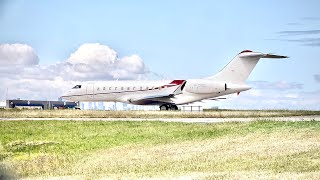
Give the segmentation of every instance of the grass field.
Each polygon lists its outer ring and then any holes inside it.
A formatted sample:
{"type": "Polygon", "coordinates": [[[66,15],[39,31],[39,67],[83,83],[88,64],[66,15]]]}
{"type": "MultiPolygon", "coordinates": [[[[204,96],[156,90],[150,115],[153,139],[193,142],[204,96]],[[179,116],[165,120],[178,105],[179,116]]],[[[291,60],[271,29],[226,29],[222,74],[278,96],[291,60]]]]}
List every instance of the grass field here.
{"type": "Polygon", "coordinates": [[[0,121],[0,163],[3,169],[9,169],[6,173],[29,179],[48,177],[91,179],[107,177],[112,178],[118,178],[122,177],[129,178],[154,177],[177,178],[190,177],[198,179],[227,178],[246,179],[287,178],[320,179],[320,121],[298,122],[267,121],[240,123],[196,124],[186,123],[146,122],[119,121],[115,122],[101,121],[0,121]]]}
{"type": "Polygon", "coordinates": [[[107,111],[85,110],[29,110],[7,109],[0,109],[0,118],[51,118],[226,118],[231,118],[235,117],[239,118],[246,117],[278,117],[299,116],[316,115],[320,115],[320,111],[291,110],[206,110],[203,112],[192,112],[170,111],[107,111]]]}

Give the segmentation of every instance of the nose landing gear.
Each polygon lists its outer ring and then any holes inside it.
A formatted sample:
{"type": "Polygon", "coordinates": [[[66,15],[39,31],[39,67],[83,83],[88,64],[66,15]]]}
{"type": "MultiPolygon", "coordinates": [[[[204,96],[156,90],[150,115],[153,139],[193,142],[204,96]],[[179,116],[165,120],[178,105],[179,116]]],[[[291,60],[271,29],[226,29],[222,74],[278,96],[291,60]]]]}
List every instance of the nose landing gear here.
{"type": "Polygon", "coordinates": [[[178,109],[177,105],[173,104],[165,104],[160,106],[160,111],[170,110],[173,111],[179,110],[178,109]]]}

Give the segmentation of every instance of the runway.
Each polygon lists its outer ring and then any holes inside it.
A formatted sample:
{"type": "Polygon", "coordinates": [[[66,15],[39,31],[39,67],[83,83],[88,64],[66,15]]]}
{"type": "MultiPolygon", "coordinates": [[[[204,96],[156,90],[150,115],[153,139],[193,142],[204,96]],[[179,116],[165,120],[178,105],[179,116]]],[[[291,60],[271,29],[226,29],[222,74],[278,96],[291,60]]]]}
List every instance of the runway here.
{"type": "Polygon", "coordinates": [[[193,123],[213,123],[234,122],[247,122],[263,120],[276,121],[320,121],[320,116],[318,115],[316,116],[301,116],[279,117],[267,117],[239,118],[0,118],[0,121],[13,121],[34,120],[46,120],[50,121],[54,120],[63,121],[117,121],[151,121],[172,122],[193,123]]]}

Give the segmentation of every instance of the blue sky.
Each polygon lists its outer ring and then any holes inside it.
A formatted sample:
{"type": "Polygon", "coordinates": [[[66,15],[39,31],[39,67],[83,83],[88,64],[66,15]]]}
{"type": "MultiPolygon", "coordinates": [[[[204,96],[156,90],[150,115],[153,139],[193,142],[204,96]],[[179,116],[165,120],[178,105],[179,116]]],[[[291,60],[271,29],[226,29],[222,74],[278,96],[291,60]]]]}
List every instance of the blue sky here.
{"type": "MultiPolygon", "coordinates": [[[[48,65],[65,61],[82,45],[86,43],[97,43],[108,46],[118,53],[119,58],[135,54],[139,56],[149,70],[168,78],[199,78],[212,75],[218,71],[238,53],[245,49],[249,49],[266,53],[275,53],[289,56],[291,59],[281,60],[264,60],[259,63],[249,78],[249,82],[263,81],[271,83],[282,82],[289,84],[300,84],[299,88],[294,89],[295,93],[320,91],[320,10],[320,1],[315,0],[305,1],[248,1],[135,1],[59,1],[39,0],[31,1],[1,0],[0,5],[0,44],[25,44],[33,48],[39,59],[39,65],[48,65]]],[[[293,93],[289,88],[288,92],[293,93]]]]}

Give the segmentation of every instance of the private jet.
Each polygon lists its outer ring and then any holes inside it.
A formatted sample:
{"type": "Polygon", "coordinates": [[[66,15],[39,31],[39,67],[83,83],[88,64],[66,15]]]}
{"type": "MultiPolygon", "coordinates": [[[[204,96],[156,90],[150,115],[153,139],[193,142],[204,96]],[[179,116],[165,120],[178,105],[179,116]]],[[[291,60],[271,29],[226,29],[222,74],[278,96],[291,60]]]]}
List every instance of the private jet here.
{"type": "Polygon", "coordinates": [[[245,82],[256,65],[261,58],[287,58],[287,56],[276,55],[272,54],[266,54],[249,50],[245,50],[238,54],[219,72],[215,75],[200,79],[190,79],[184,80],[180,79],[156,81],[108,81],[96,83],[89,83],[77,85],[62,95],[62,98],[69,101],[109,102],[120,102],[138,105],[159,105],[160,110],[178,110],[177,105],[182,105],[204,100],[213,100],[226,99],[219,97],[225,95],[242,92],[251,89],[245,82]]]}

